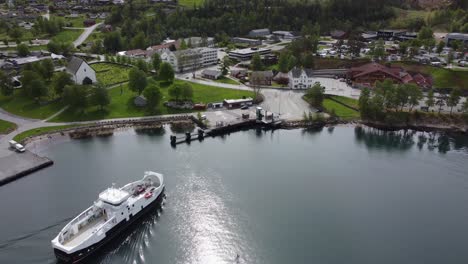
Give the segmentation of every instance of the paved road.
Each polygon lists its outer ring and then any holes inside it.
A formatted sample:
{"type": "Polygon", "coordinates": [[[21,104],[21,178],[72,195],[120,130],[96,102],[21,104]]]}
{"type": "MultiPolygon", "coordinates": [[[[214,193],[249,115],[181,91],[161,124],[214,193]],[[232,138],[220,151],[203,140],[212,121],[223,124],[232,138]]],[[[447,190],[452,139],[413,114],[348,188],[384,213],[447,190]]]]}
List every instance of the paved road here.
{"type": "MultiPolygon", "coordinates": [[[[264,95],[265,99],[260,105],[264,110],[278,114],[280,114],[281,119],[301,119],[304,112],[315,111],[315,109],[311,108],[302,98],[304,91],[295,91],[287,89],[261,89],[261,93],[264,95]]],[[[190,74],[180,75],[177,77],[180,79],[211,86],[214,86],[232,89],[249,90],[253,89],[243,84],[239,85],[227,84],[201,80],[191,78],[191,72],[190,74]]]]}
{"type": "Polygon", "coordinates": [[[100,23],[98,23],[90,27],[84,28],[84,32],[73,42],[74,47],[76,47],[82,44],[89,36],[98,26],[102,24],[102,22],[100,23]]]}

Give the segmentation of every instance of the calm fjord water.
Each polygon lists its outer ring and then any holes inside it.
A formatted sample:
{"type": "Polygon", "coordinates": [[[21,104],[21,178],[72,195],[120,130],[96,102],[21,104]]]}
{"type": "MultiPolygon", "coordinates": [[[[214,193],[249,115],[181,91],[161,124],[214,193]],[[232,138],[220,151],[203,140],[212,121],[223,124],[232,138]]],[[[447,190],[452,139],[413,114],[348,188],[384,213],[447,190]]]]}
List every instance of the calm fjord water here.
{"type": "Polygon", "coordinates": [[[278,130],[273,132],[243,131],[221,138],[210,138],[201,143],[183,144],[174,149],[169,144],[169,131],[160,135],[137,135],[130,130],[108,138],[98,138],[60,143],[47,148],[43,153],[55,161],[55,165],[0,188],[0,263],[55,263],[50,241],[70,219],[93,203],[99,192],[115,182],[119,186],[142,177],[143,170],[153,170],[165,174],[167,198],[161,209],[151,214],[94,258],[95,263],[346,263],[468,263],[468,139],[416,133],[385,133],[370,129],[356,129],[352,127],[338,127],[331,131],[278,130]]]}

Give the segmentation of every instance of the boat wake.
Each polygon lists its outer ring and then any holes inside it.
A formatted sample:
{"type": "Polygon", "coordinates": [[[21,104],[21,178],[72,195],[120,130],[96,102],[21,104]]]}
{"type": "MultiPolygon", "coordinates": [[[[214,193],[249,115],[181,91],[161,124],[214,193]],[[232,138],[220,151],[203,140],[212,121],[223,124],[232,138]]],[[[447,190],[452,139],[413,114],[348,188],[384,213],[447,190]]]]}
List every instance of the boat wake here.
{"type": "Polygon", "coordinates": [[[150,213],[143,218],[138,220],[135,225],[137,227],[121,234],[120,239],[116,239],[106,246],[107,249],[102,252],[100,257],[97,257],[93,263],[107,264],[108,263],[115,263],[115,258],[121,259],[126,263],[138,264],[139,263],[146,263],[145,255],[145,251],[149,248],[152,238],[154,235],[154,226],[157,222],[163,211],[163,206],[165,198],[163,198],[155,211],[150,213]]]}
{"type": "Polygon", "coordinates": [[[63,224],[63,223],[71,220],[73,218],[69,217],[71,218],[66,218],[59,221],[53,224],[37,230],[28,233],[18,237],[10,239],[0,243],[0,250],[6,249],[7,248],[15,244],[16,243],[26,239],[30,238],[43,232],[50,229],[63,224]]]}

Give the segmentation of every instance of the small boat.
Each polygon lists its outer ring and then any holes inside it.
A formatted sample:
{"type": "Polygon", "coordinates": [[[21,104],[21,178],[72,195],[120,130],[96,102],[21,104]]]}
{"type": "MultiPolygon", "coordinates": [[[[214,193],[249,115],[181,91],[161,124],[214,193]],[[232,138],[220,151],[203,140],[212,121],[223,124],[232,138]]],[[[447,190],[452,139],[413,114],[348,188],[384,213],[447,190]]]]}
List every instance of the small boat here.
{"type": "Polygon", "coordinates": [[[51,242],[56,257],[59,261],[69,263],[76,263],[82,261],[91,255],[117,235],[127,228],[130,224],[150,210],[157,202],[162,195],[165,187],[163,177],[163,175],[155,172],[147,171],[144,175],[143,179],[130,183],[120,188],[109,188],[99,194],[99,198],[94,203],[94,204],[69,222],[51,242]]]}

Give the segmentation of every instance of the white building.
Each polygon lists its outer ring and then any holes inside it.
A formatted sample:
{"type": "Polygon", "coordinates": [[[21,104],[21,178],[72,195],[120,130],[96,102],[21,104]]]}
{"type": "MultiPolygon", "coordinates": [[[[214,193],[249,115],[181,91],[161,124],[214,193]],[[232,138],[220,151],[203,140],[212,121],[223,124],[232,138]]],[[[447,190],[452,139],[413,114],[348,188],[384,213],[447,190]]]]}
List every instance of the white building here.
{"type": "Polygon", "coordinates": [[[80,58],[76,57],[72,57],[72,58],[69,62],[66,68],[66,71],[72,75],[72,78],[76,84],[89,84],[96,83],[97,81],[95,72],[85,61],[80,58]]]}
{"type": "Polygon", "coordinates": [[[183,72],[195,70],[212,65],[217,64],[218,60],[217,53],[217,49],[211,48],[197,48],[193,49],[180,50],[174,52],[166,51],[161,54],[161,60],[170,64],[176,72],[183,72]]]}
{"type": "Polygon", "coordinates": [[[248,34],[249,37],[255,37],[253,38],[261,37],[265,37],[269,35],[270,35],[270,30],[268,28],[264,28],[262,29],[257,29],[251,30],[248,34]]]}
{"type": "Polygon", "coordinates": [[[313,73],[311,69],[293,68],[288,74],[289,81],[288,85],[290,89],[307,89],[312,87],[314,83],[313,78],[313,73]]]}

